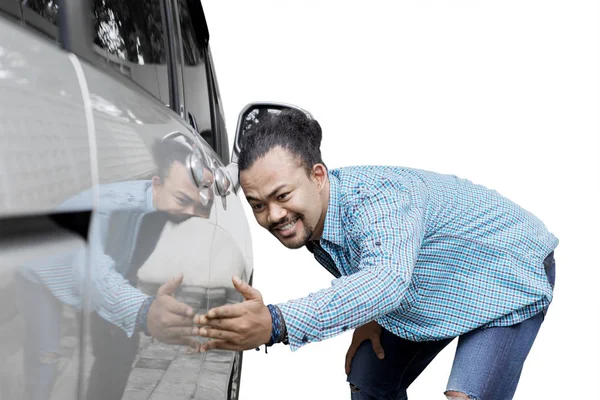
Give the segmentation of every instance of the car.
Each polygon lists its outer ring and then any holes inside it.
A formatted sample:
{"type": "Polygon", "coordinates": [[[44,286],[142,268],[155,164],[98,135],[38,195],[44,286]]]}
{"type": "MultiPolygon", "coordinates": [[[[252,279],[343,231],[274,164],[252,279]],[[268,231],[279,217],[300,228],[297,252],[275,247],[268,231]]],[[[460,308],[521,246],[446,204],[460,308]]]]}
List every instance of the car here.
{"type": "Polygon", "coordinates": [[[0,319],[0,399],[174,399],[179,398],[238,399],[243,353],[220,350],[190,354],[188,346],[158,341],[142,332],[142,300],[162,290],[202,312],[213,306],[243,301],[230,282],[233,275],[251,284],[253,273],[252,239],[238,190],[236,159],[239,148],[230,153],[223,109],[209,43],[209,32],[200,0],[0,0],[0,319]],[[176,290],[162,285],[181,272],[184,280],[176,290]]]}

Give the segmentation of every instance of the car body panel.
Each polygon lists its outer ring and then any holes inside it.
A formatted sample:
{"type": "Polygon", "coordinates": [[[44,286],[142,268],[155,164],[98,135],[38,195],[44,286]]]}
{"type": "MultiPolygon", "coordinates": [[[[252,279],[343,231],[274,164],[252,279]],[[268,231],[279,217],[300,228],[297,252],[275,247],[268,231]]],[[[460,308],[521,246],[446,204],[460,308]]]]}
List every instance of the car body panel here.
{"type": "Polygon", "coordinates": [[[4,217],[39,213],[52,212],[69,197],[92,186],[90,155],[90,148],[81,92],[75,71],[67,55],[49,42],[36,40],[35,35],[21,29],[14,23],[0,19],[0,93],[0,164],[2,171],[0,178],[0,216],[4,217]],[[56,70],[62,71],[59,77],[55,74],[56,70]]]}
{"type": "MultiPolygon", "coordinates": [[[[51,40],[5,18],[0,18],[0,162],[0,300],[0,400],[18,398],[68,399],[97,398],[151,399],[171,395],[177,381],[177,393],[186,398],[223,399],[229,397],[228,386],[236,359],[242,361],[234,352],[218,351],[207,354],[187,354],[185,346],[162,344],[133,329],[140,302],[177,273],[184,273],[184,281],[174,296],[201,313],[214,306],[243,300],[230,282],[233,275],[248,281],[252,273],[252,251],[248,225],[236,193],[220,196],[215,184],[197,187],[198,169],[192,173],[190,161],[200,157],[208,168],[200,169],[209,177],[224,165],[196,128],[214,135],[216,94],[208,93],[216,88],[205,64],[184,65],[173,83],[169,63],[132,63],[91,43],[85,55],[69,54],[51,40]],[[192,99],[181,98],[195,113],[193,126],[168,107],[172,85],[183,86],[183,75],[192,83],[184,88],[188,94],[200,93],[192,99]]],[[[70,39],[49,22],[27,9],[28,16],[49,27],[53,36],[70,39]]],[[[76,29],[86,29],[80,20],[76,29]]],[[[167,19],[171,31],[175,22],[167,19]]],[[[81,45],[85,40],[69,41],[81,45]]]]}
{"type": "MultiPolygon", "coordinates": [[[[63,268],[65,259],[71,254],[82,254],[87,246],[82,236],[60,226],[52,216],[62,216],[91,209],[94,198],[90,195],[77,204],[67,201],[71,196],[94,187],[90,156],[90,146],[81,90],[74,67],[68,55],[50,41],[37,39],[36,35],[22,29],[16,24],[0,19],[0,122],[0,215],[2,227],[0,243],[0,295],[3,300],[0,309],[0,372],[2,379],[0,386],[0,399],[25,398],[27,391],[33,396],[47,389],[50,372],[65,371],[52,385],[55,398],[76,399],[81,360],[79,351],[83,330],[73,310],[52,309],[54,318],[64,322],[59,326],[47,326],[47,305],[57,301],[47,288],[41,289],[38,283],[56,271],[64,275],[64,280],[75,280],[70,270],[63,268]],[[39,361],[45,365],[40,374],[32,376],[31,364],[39,361]],[[43,351],[45,339],[53,340],[60,345],[43,351]],[[35,332],[44,332],[44,337],[35,336],[35,332]]],[[[84,277],[72,291],[80,295],[86,282],[84,277]]],[[[87,260],[83,259],[80,265],[84,271],[88,268],[87,260]]],[[[62,290],[56,284],[51,290],[62,290]]]]}

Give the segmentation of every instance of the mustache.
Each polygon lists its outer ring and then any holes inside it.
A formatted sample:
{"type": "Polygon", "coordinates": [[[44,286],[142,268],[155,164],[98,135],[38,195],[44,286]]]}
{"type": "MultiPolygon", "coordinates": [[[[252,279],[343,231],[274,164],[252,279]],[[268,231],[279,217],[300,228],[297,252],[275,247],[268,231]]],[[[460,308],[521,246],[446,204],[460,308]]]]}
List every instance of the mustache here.
{"type": "Polygon", "coordinates": [[[285,225],[295,220],[302,219],[303,219],[303,215],[299,214],[292,217],[288,216],[280,220],[269,225],[269,231],[273,231],[275,229],[280,226],[285,225]]]}

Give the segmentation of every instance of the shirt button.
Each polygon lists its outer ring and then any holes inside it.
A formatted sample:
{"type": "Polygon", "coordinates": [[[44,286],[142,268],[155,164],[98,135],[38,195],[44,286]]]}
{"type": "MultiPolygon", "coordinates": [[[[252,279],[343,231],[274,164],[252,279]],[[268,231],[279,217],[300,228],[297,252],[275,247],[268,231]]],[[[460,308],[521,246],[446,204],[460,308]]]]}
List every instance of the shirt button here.
{"type": "Polygon", "coordinates": [[[308,341],[308,337],[305,335],[302,339],[302,341],[303,343],[307,343],[308,341]]]}
{"type": "Polygon", "coordinates": [[[376,241],[375,244],[377,246],[381,246],[381,242],[380,241],[376,241]]]}

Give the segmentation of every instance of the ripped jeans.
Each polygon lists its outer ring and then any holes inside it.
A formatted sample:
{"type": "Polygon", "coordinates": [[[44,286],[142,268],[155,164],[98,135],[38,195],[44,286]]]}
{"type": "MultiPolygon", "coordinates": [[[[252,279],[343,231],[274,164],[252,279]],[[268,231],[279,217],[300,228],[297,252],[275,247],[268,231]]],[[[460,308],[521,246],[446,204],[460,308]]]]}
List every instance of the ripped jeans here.
{"type": "MultiPolygon", "coordinates": [[[[459,337],[455,357],[446,390],[466,394],[469,398],[479,400],[509,400],[513,398],[524,363],[544,319],[545,311],[516,325],[505,327],[493,327],[471,331],[459,337]]],[[[454,339],[426,342],[412,342],[398,337],[383,328],[380,339],[386,357],[380,361],[376,356],[369,341],[363,342],[354,356],[348,377],[352,400],[406,400],[408,387],[420,374],[442,349],[454,339]]],[[[543,261],[549,282],[553,288],[555,279],[555,263],[552,253],[543,261]]]]}

